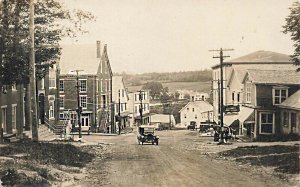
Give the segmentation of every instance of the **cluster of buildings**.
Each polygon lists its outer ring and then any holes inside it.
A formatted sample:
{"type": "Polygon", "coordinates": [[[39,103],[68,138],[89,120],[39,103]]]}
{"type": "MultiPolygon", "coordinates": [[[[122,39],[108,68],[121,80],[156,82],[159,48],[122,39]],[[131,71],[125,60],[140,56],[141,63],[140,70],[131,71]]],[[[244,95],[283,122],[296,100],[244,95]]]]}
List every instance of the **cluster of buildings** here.
{"type": "MultiPolygon", "coordinates": [[[[248,55],[223,63],[223,75],[224,85],[223,98],[225,109],[224,120],[224,124],[235,128],[239,134],[248,136],[256,140],[260,140],[271,139],[275,137],[294,134],[300,135],[299,127],[300,123],[300,72],[297,72],[288,55],[267,51],[258,51],[248,55]],[[226,111],[226,107],[230,107],[240,109],[231,112],[230,110],[226,111]]],[[[216,118],[220,116],[220,97],[221,97],[219,84],[220,80],[220,66],[219,64],[212,67],[213,73],[213,112],[216,118]]]]}
{"type": "MultiPolygon", "coordinates": [[[[99,41],[95,47],[79,46],[72,46],[64,47],[59,61],[50,68],[45,78],[37,81],[38,118],[40,124],[45,124],[53,130],[63,127],[71,121],[73,128],[77,128],[80,121],[83,131],[115,133],[119,130],[138,123],[149,124],[157,123],[176,124],[173,115],[164,115],[160,114],[154,115],[150,113],[150,98],[149,91],[136,91],[129,93],[125,87],[122,76],[114,76],[111,68],[106,45],[102,46],[99,41]]],[[[223,63],[223,103],[225,113],[223,119],[225,125],[235,129],[237,134],[248,136],[256,140],[262,140],[285,135],[300,135],[300,72],[297,72],[288,55],[266,51],[258,51],[248,55],[223,63]]],[[[220,120],[220,78],[220,64],[212,67],[213,78],[212,83],[212,105],[207,101],[209,94],[178,89],[179,99],[185,99],[189,95],[190,102],[180,110],[181,125],[186,127],[192,123],[198,126],[204,123],[211,123],[218,124],[220,120]]],[[[3,86],[0,95],[0,127],[5,135],[16,134],[21,137],[24,130],[30,130],[31,126],[26,116],[30,115],[26,100],[30,99],[23,85],[13,85],[11,86],[3,86]]]]}
{"type": "Polygon", "coordinates": [[[209,98],[209,94],[202,92],[200,92],[192,90],[176,90],[176,91],[178,94],[178,99],[181,100],[187,99],[191,101],[205,101],[209,98]]]}
{"type": "MultiPolygon", "coordinates": [[[[223,64],[223,98],[224,112],[223,119],[224,125],[234,129],[237,135],[242,135],[247,136],[253,140],[270,140],[285,136],[300,136],[300,72],[297,72],[288,55],[267,51],[258,51],[224,63],[223,64]]],[[[213,78],[212,85],[212,105],[204,100],[191,99],[189,103],[180,110],[181,121],[181,125],[186,127],[191,124],[195,124],[198,126],[202,124],[220,124],[221,106],[221,99],[220,83],[221,79],[220,74],[221,66],[218,64],[212,67],[213,78]]],[[[188,94],[182,91],[180,96],[188,94]]]]}
{"type": "MultiPolygon", "coordinates": [[[[130,126],[141,121],[141,109],[143,123],[148,123],[150,110],[149,105],[149,91],[145,90],[138,92],[129,93],[124,85],[123,78],[119,76],[114,76],[111,68],[107,50],[107,45],[102,46],[99,41],[93,48],[84,45],[63,47],[61,58],[53,66],[42,80],[37,80],[37,92],[38,114],[39,123],[47,125],[51,130],[59,132],[67,123],[72,122],[73,128],[78,128],[80,121],[83,131],[115,133],[120,129],[130,126]]],[[[25,100],[29,99],[24,90],[24,85],[20,90],[13,86],[10,87],[6,86],[1,91],[0,97],[1,101],[0,105],[1,109],[0,122],[3,133],[6,136],[14,134],[23,134],[23,130],[31,130],[31,126],[30,122],[25,121],[27,113],[25,100]]]]}

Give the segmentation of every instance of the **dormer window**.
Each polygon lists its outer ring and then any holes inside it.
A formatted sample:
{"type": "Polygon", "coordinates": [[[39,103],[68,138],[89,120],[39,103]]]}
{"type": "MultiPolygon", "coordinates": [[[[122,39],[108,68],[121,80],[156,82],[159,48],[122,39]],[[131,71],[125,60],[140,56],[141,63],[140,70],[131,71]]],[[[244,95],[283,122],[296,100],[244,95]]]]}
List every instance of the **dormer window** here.
{"type": "Polygon", "coordinates": [[[273,104],[276,105],[280,104],[281,103],[286,100],[286,99],[288,96],[288,87],[273,87],[272,93],[273,97],[272,96],[273,100],[273,104]]]}

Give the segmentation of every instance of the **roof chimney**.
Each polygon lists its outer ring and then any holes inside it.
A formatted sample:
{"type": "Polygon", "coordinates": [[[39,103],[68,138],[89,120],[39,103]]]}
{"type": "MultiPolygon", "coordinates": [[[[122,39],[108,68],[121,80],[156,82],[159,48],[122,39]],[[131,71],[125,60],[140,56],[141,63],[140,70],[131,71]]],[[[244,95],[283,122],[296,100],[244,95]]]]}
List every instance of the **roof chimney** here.
{"type": "Polygon", "coordinates": [[[97,47],[97,58],[99,58],[100,60],[101,56],[101,41],[97,41],[96,43],[97,47]]]}

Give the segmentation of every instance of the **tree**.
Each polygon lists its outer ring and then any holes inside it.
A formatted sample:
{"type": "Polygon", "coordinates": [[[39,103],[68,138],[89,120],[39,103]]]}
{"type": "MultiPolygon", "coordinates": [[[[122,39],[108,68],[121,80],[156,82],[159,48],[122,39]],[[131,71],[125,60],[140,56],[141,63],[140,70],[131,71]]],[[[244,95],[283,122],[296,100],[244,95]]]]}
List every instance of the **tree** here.
{"type": "Polygon", "coordinates": [[[145,90],[150,90],[149,93],[152,99],[154,99],[159,98],[163,90],[163,87],[161,83],[157,82],[148,82],[144,85],[143,85],[142,89],[145,90]]]}
{"type": "MultiPolygon", "coordinates": [[[[293,3],[293,5],[288,9],[290,9],[290,13],[286,19],[286,24],[282,27],[284,28],[283,33],[288,34],[290,34],[291,38],[294,42],[294,44],[293,46],[295,47],[294,52],[294,54],[290,55],[292,59],[294,64],[298,66],[300,65],[300,59],[299,61],[300,51],[300,2],[298,1],[297,1],[293,3]]],[[[300,71],[300,68],[297,68],[297,71],[300,71]]]]}
{"type": "MultiPolygon", "coordinates": [[[[29,85],[29,76],[31,73],[31,69],[29,63],[30,42],[29,33],[29,19],[30,1],[26,0],[22,1],[18,0],[0,0],[0,82],[0,88],[4,85],[22,84],[29,85]]],[[[71,11],[62,6],[62,3],[58,0],[38,0],[35,4],[35,20],[34,18],[35,26],[34,30],[35,34],[35,51],[36,77],[39,79],[43,78],[46,74],[48,70],[53,64],[48,62],[53,62],[60,57],[61,51],[59,44],[63,37],[75,37],[81,33],[86,33],[82,26],[85,22],[96,19],[91,13],[78,10],[73,10],[71,11]]],[[[31,111],[27,107],[26,111],[31,111]]],[[[28,98],[25,103],[29,102],[28,98]]]]}
{"type": "MultiPolygon", "coordinates": [[[[86,33],[87,31],[83,29],[82,25],[88,21],[96,19],[91,13],[80,10],[73,10],[71,11],[65,8],[59,0],[38,0],[35,4],[35,31],[35,60],[37,67],[36,76],[40,79],[44,77],[49,68],[54,63],[44,63],[54,61],[59,58],[61,51],[59,44],[63,37],[75,37],[81,33],[86,33]]],[[[2,0],[0,7],[0,39],[3,58],[1,60],[1,78],[0,82],[8,85],[21,82],[25,83],[29,81],[28,76],[30,74],[29,61],[29,0],[20,1],[16,0],[2,0]]]]}

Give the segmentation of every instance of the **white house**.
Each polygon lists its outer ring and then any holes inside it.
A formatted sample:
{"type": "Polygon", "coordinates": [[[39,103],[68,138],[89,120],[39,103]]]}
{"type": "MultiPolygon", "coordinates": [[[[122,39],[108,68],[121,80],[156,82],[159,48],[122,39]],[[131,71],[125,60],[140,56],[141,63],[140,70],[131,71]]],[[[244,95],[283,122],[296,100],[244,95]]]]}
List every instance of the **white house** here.
{"type": "Polygon", "coordinates": [[[174,116],[170,114],[153,114],[155,115],[151,115],[151,124],[170,124],[171,127],[175,125],[176,124],[174,116]]]}
{"type": "Polygon", "coordinates": [[[121,76],[113,76],[112,79],[112,101],[114,104],[114,110],[116,118],[116,122],[119,126],[120,124],[122,129],[129,125],[129,120],[128,122],[129,113],[130,115],[128,104],[129,106],[129,97],[126,89],[124,84],[123,77],[121,76]],[[120,118],[119,116],[120,114],[120,118]]]}
{"type": "Polygon", "coordinates": [[[150,123],[150,97],[149,92],[148,90],[147,90],[140,91],[136,91],[128,94],[129,98],[129,103],[128,105],[130,113],[131,113],[130,116],[131,119],[130,124],[133,125],[141,122],[140,111],[141,109],[143,114],[142,119],[143,120],[142,123],[145,124],[150,123]]]}
{"type": "Polygon", "coordinates": [[[189,96],[190,97],[190,101],[205,101],[209,98],[209,94],[207,93],[194,91],[192,90],[177,90],[176,92],[180,93],[179,94],[179,98],[177,99],[186,99],[185,96],[189,96]]]}
{"type": "Polygon", "coordinates": [[[201,114],[205,113],[213,110],[213,106],[207,102],[205,101],[193,101],[195,102],[190,102],[179,111],[180,113],[181,125],[186,127],[187,126],[192,122],[195,122],[198,127],[201,123],[201,122],[205,122],[209,117],[212,117],[213,119],[213,114],[210,112],[210,113],[207,119],[205,116],[201,114]]]}

